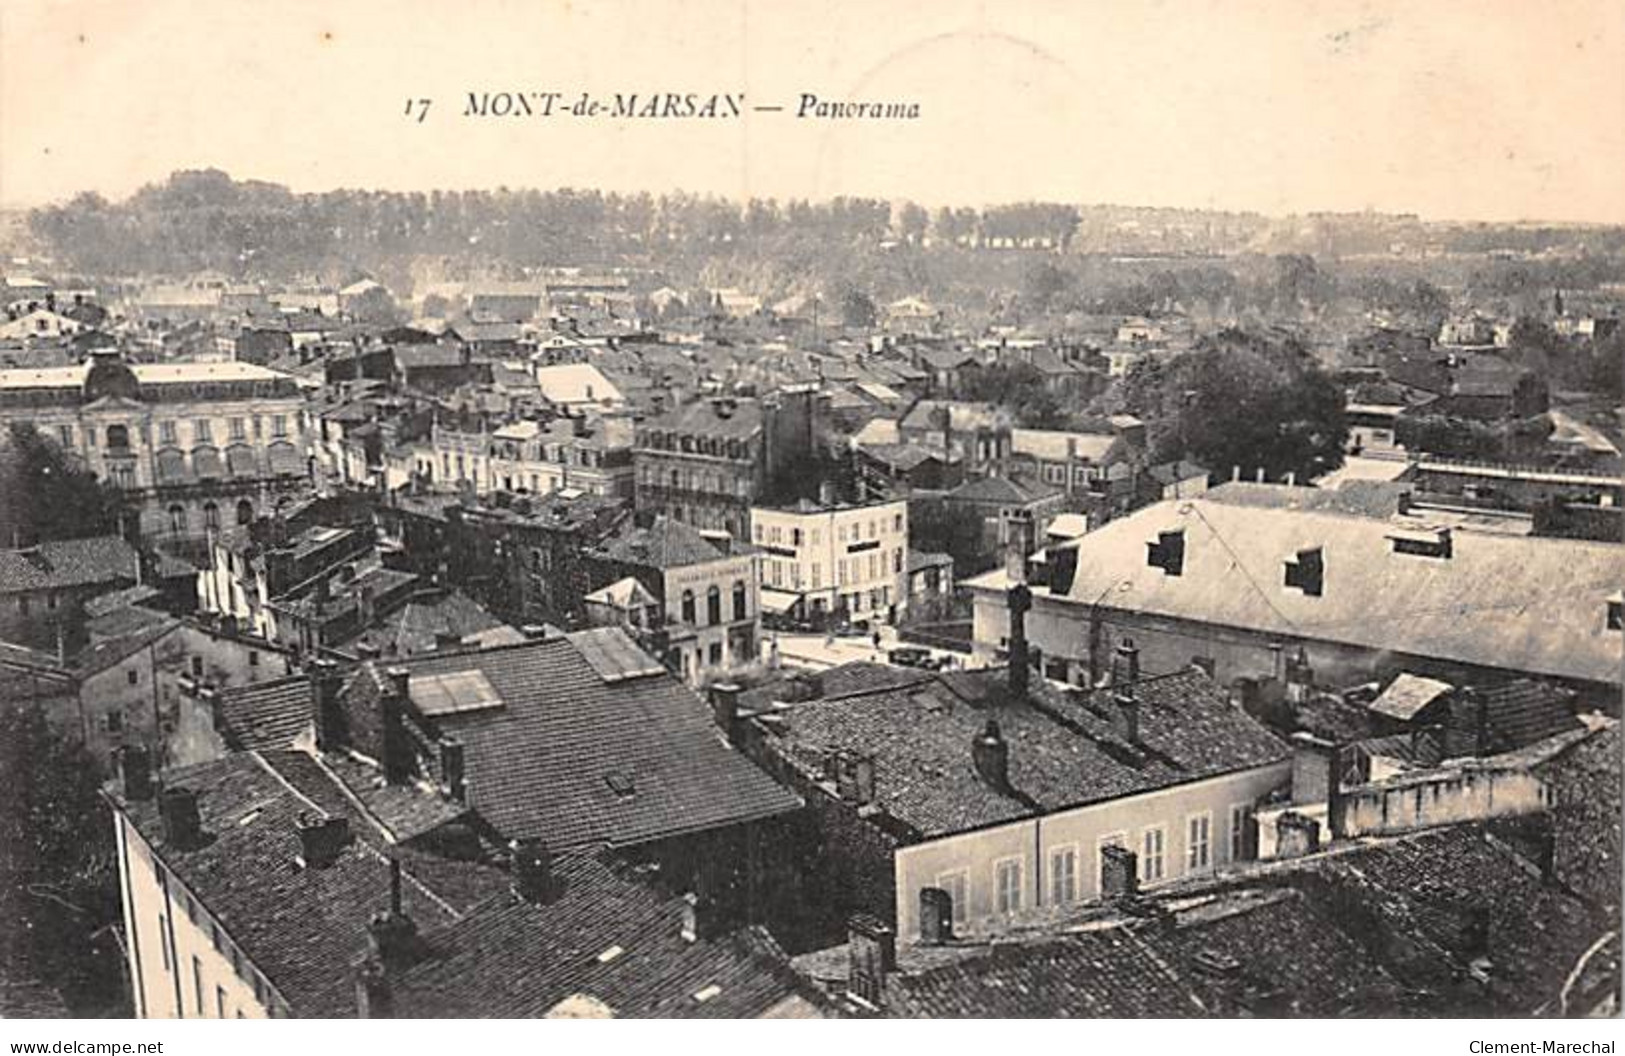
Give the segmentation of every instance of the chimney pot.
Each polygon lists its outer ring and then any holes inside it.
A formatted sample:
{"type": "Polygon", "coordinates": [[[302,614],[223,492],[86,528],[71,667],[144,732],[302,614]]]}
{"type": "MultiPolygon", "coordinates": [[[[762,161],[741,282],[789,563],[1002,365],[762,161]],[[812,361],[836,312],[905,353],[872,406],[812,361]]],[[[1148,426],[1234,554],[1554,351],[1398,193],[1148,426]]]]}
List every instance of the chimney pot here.
{"type": "Polygon", "coordinates": [[[385,966],[375,957],[368,956],[357,966],[355,979],[357,1015],[359,1019],[393,1019],[393,1000],[392,991],[385,966]]]}
{"type": "Polygon", "coordinates": [[[721,682],[711,685],[709,692],[710,702],[715,723],[724,734],[730,744],[736,743],[738,733],[740,685],[732,682],[721,682]]]}
{"type": "Polygon", "coordinates": [[[849,920],[849,969],[848,990],[852,995],[877,1008],[883,1005],[886,975],[896,970],[896,951],[895,934],[891,928],[872,916],[860,914],[849,920]]]}
{"type": "Polygon", "coordinates": [[[466,793],[466,779],[465,772],[466,760],[465,747],[461,740],[449,736],[441,738],[439,743],[441,771],[441,781],[451,798],[459,802],[464,802],[466,793]]]}
{"type": "Polygon", "coordinates": [[[1005,791],[1009,789],[1008,765],[1009,751],[996,720],[989,720],[982,733],[973,740],[972,747],[973,763],[978,774],[985,782],[996,790],[1005,791]]]}
{"type": "Polygon", "coordinates": [[[308,676],[311,685],[313,717],[313,724],[318,747],[327,750],[339,747],[342,741],[340,714],[338,704],[339,693],[342,687],[342,675],[336,662],[323,658],[316,658],[310,662],[308,676]]]}
{"type": "Polygon", "coordinates": [[[122,747],[119,751],[119,767],[122,779],[125,799],[132,802],[152,799],[154,791],[149,752],[143,745],[132,744],[122,747]]]}
{"type": "Polygon", "coordinates": [[[543,841],[537,838],[525,838],[511,842],[512,890],[522,899],[532,902],[546,902],[552,894],[551,854],[543,841]]]}
{"type": "Polygon", "coordinates": [[[1132,897],[1138,893],[1137,856],[1133,851],[1115,844],[1107,844],[1101,848],[1101,894],[1103,898],[1115,900],[1132,897]]]}
{"type": "Polygon", "coordinates": [[[1116,649],[1115,661],[1112,672],[1112,685],[1117,686],[1132,685],[1140,680],[1139,650],[1131,638],[1126,637],[1121,639],[1116,649]]]}
{"type": "Polygon", "coordinates": [[[201,842],[202,830],[197,793],[189,788],[174,786],[162,790],[159,794],[160,817],[166,842],[180,849],[189,849],[201,842]]]}
{"type": "Polygon", "coordinates": [[[1119,735],[1128,743],[1136,746],[1139,742],[1139,705],[1132,684],[1127,684],[1113,693],[1117,720],[1116,728],[1119,735]]]}
{"type": "Polygon", "coordinates": [[[386,675],[389,681],[391,693],[396,699],[404,701],[410,698],[410,671],[403,667],[397,666],[386,669],[386,675]]]}
{"type": "Polygon", "coordinates": [[[350,841],[349,820],[341,815],[318,819],[302,814],[297,821],[297,830],[301,843],[301,855],[308,868],[326,868],[336,861],[350,841]]]}

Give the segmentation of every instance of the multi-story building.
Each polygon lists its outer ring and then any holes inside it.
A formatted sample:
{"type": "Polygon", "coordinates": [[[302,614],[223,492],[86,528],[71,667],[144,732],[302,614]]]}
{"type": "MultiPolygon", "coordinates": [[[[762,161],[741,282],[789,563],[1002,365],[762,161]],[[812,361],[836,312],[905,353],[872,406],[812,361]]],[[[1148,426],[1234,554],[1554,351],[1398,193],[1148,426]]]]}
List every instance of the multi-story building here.
{"type": "MultiPolygon", "coordinates": [[[[1308,683],[1344,687],[1393,676],[1400,670],[1482,686],[1520,677],[1551,679],[1581,691],[1583,701],[1612,708],[1618,704],[1622,627],[1618,544],[1523,536],[1440,523],[1428,511],[1380,516],[1334,503],[1337,492],[1231,482],[1199,495],[1156,503],[1047,553],[1048,582],[1035,584],[1025,634],[1052,677],[1086,686],[1101,677],[1112,637],[1132,635],[1154,671],[1173,671],[1199,661],[1227,686],[1238,680],[1289,680],[1287,657],[1302,658],[1292,668],[1308,683]]],[[[1009,571],[1000,569],[974,579],[976,650],[992,656],[1007,644],[1009,571]]]]}
{"type": "Polygon", "coordinates": [[[696,528],[727,531],[739,540],[747,537],[751,506],[767,491],[771,482],[801,459],[809,458],[820,439],[817,386],[786,387],[762,398],[717,397],[692,402],[647,421],[638,429],[633,461],[638,509],[664,514],[696,528]]]}
{"type": "Polygon", "coordinates": [[[1289,747],[1231,702],[1221,688],[1194,666],[1162,676],[1141,677],[1133,644],[1125,643],[1111,686],[1089,692],[1049,683],[1031,669],[1023,649],[1012,648],[1010,668],[942,675],[857,664],[824,672],[777,700],[713,690],[717,716],[737,742],[806,799],[829,853],[809,858],[798,900],[838,915],[865,911],[893,924],[901,942],[917,941],[924,911],[937,911],[957,936],[1002,931],[1101,897],[1110,867],[1109,847],[1135,855],[1146,887],[1212,873],[1256,856],[1255,810],[1291,783],[1292,761],[1289,747]]]}
{"type": "Polygon", "coordinates": [[[635,522],[628,522],[589,557],[594,579],[605,584],[631,576],[646,590],[664,618],[657,624],[643,628],[652,651],[693,686],[756,660],[760,628],[759,554],[725,540],[714,542],[688,526],[663,516],[639,514],[635,522]]]}
{"type": "Polygon", "coordinates": [[[281,497],[308,489],[310,444],[303,397],[290,377],[247,363],[126,364],[116,352],[95,352],[87,363],[69,367],[0,370],[0,425],[28,421],[102,478],[120,487],[139,512],[141,533],[151,538],[200,539],[212,528],[247,523],[281,497]]]}
{"type": "Polygon", "coordinates": [[[900,501],[863,505],[802,501],[789,508],[760,507],[751,509],[752,541],[763,553],[764,604],[794,620],[821,623],[831,619],[886,623],[896,622],[906,609],[908,594],[906,583],[909,537],[908,503],[900,501]]]}
{"type": "Polygon", "coordinates": [[[76,648],[83,641],[86,601],[136,583],[142,578],[138,553],[126,541],[113,535],[83,539],[48,541],[24,549],[0,550],[0,640],[55,652],[76,648]]]}

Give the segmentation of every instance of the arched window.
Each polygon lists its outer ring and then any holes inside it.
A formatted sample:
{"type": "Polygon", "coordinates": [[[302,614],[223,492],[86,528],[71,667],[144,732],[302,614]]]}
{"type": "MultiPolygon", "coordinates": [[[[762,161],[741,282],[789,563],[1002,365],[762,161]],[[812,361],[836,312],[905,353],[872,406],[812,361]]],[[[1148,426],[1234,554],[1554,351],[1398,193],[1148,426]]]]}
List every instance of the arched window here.
{"type": "Polygon", "coordinates": [[[205,523],[205,527],[212,530],[220,528],[219,521],[219,511],[217,505],[212,501],[204,504],[203,510],[205,523]]]}
{"type": "Polygon", "coordinates": [[[244,499],[238,502],[236,508],[236,523],[239,525],[247,525],[251,524],[254,518],[254,511],[252,503],[248,500],[244,499]]]}
{"type": "Polygon", "coordinates": [[[692,625],[696,623],[696,610],[695,597],[692,590],[685,590],[682,595],[681,606],[682,621],[687,624],[692,625]]]}
{"type": "Polygon", "coordinates": [[[735,581],[732,594],[732,605],[733,613],[732,617],[734,621],[741,621],[748,618],[748,598],[746,586],[743,581],[735,581]]]}
{"type": "Polygon", "coordinates": [[[183,506],[176,504],[169,507],[168,512],[171,533],[180,534],[186,532],[186,512],[183,506]]]}
{"type": "Polygon", "coordinates": [[[130,445],[128,427],[121,424],[107,426],[106,438],[108,447],[112,449],[128,449],[130,445]]]}
{"type": "Polygon", "coordinates": [[[714,585],[709,588],[707,596],[707,619],[709,625],[716,625],[722,623],[722,604],[720,588],[714,585]]]}

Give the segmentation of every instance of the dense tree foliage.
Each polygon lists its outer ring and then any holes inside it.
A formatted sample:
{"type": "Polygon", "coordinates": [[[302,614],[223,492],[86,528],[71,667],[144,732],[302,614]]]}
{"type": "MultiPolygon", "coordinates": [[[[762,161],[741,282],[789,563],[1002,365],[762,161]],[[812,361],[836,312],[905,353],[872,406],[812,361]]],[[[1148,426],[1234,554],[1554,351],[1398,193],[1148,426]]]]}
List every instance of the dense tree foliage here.
{"type": "Polygon", "coordinates": [[[1436,414],[1408,413],[1398,419],[1395,430],[1397,442],[1413,453],[1424,453],[1442,457],[1497,461],[1539,461],[1553,426],[1545,415],[1511,422],[1487,422],[1436,414]]]}
{"type": "Polygon", "coordinates": [[[1236,466],[1249,477],[1262,468],[1269,479],[1280,480],[1289,472],[1305,483],[1341,465],[1348,432],[1342,390],[1293,339],[1229,330],[1202,340],[1194,350],[1167,360],[1148,359],[1137,365],[1125,382],[1124,407],[1147,420],[1154,457],[1160,460],[1188,458],[1225,477],[1236,466]]]}
{"type": "Polygon", "coordinates": [[[0,540],[7,546],[29,545],[42,541],[119,533],[121,525],[122,502],[117,488],[98,482],[94,474],[75,464],[54,441],[40,434],[30,423],[20,423],[0,432],[0,540]]]}
{"type": "Polygon", "coordinates": [[[1029,364],[972,365],[963,371],[959,386],[949,394],[952,398],[972,401],[989,402],[1009,409],[1014,416],[1016,425],[1027,428],[1048,429],[1064,428],[1073,423],[1072,401],[1046,387],[1043,375],[1029,364]]]}
{"type": "Polygon", "coordinates": [[[0,977],[37,979],[58,990],[76,1016],[128,1016],[118,943],[110,929],[119,919],[118,877],[109,808],[99,797],[93,762],[79,743],[64,741],[49,729],[41,711],[35,708],[0,708],[0,773],[5,773],[7,793],[0,802],[0,920],[0,977]]]}

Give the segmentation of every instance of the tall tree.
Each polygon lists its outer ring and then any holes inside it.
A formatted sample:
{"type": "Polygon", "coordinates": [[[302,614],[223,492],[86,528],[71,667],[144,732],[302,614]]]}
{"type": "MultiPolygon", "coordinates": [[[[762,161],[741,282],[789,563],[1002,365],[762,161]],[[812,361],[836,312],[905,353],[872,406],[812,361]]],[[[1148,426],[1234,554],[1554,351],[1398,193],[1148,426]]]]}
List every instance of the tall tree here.
{"type": "Polygon", "coordinates": [[[55,441],[42,435],[31,423],[16,423],[0,434],[0,546],[31,545],[36,542],[119,533],[123,499],[115,487],[99,482],[93,474],[74,463],[55,441]]]}

